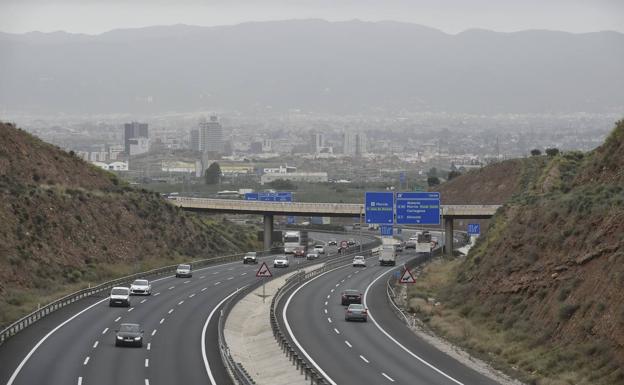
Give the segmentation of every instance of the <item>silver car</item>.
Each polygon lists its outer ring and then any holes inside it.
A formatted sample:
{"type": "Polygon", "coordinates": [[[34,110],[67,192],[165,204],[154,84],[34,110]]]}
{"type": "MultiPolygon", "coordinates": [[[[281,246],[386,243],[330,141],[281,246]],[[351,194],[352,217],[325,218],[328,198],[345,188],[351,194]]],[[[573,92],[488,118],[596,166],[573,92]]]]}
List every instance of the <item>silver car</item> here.
{"type": "Polygon", "coordinates": [[[275,268],[282,267],[287,268],[289,265],[289,261],[287,257],[285,256],[279,256],[275,258],[273,264],[275,268]]]}
{"type": "Polygon", "coordinates": [[[316,253],[309,253],[306,255],[306,259],[309,260],[311,260],[318,259],[319,255],[316,253]]]}
{"type": "Polygon", "coordinates": [[[355,256],[352,263],[353,267],[358,267],[358,266],[362,267],[366,267],[366,262],[364,256],[355,256]]]}
{"type": "Polygon", "coordinates": [[[151,295],[151,286],[148,280],[142,279],[138,279],[133,282],[130,287],[130,294],[133,295],[151,295]]]}
{"type": "Polygon", "coordinates": [[[350,304],[346,310],[345,315],[345,321],[359,320],[367,322],[367,309],[361,304],[350,304]]]}
{"type": "Polygon", "coordinates": [[[189,278],[192,277],[192,270],[191,265],[187,264],[181,264],[177,266],[175,277],[177,278],[181,277],[185,277],[189,278]]]}

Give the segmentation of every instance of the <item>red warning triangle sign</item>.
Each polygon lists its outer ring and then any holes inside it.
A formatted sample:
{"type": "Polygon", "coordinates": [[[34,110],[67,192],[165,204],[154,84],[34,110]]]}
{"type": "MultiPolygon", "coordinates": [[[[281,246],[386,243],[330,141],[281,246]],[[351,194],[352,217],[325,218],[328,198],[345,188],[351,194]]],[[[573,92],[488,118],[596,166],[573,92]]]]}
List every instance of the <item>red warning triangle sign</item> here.
{"type": "Polygon", "coordinates": [[[263,262],[256,274],[256,277],[272,277],[272,274],[269,269],[265,262],[263,262]]]}
{"type": "Polygon", "coordinates": [[[399,280],[400,283],[407,284],[412,284],[416,282],[416,281],[410,270],[406,268],[403,273],[399,280]]]}

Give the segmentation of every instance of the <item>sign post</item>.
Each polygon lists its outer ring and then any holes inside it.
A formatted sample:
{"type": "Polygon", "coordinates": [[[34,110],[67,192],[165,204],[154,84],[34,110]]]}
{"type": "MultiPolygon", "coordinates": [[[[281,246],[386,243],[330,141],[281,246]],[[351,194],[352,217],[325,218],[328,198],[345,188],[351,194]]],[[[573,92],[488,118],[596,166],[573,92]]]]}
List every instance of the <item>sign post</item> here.
{"type": "Polygon", "coordinates": [[[406,193],[396,193],[396,224],[440,225],[440,192],[408,192],[406,193]]]}
{"type": "MultiPolygon", "coordinates": [[[[256,277],[263,278],[268,278],[272,277],[272,274],[269,269],[265,262],[263,262],[256,274],[256,277]]],[[[263,303],[264,303],[266,298],[265,291],[265,282],[263,279],[262,291],[262,295],[263,303]]]]}
{"type": "Polygon", "coordinates": [[[367,224],[394,224],[394,192],[365,192],[365,218],[367,224]]]}

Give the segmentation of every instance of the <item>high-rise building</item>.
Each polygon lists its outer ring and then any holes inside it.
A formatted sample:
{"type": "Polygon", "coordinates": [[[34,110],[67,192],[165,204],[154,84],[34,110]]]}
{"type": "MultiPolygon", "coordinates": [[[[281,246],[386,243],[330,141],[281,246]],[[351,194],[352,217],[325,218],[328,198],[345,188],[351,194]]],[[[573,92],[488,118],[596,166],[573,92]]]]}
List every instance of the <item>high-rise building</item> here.
{"type": "Polygon", "coordinates": [[[224,153],[224,145],[223,130],[221,124],[220,124],[216,115],[211,115],[209,122],[204,118],[200,119],[199,126],[199,150],[205,152],[220,153],[224,153]]]}
{"type": "Polygon", "coordinates": [[[313,133],[311,139],[312,139],[311,152],[317,154],[319,154],[324,146],[324,135],[321,133],[313,133]]]}
{"type": "Polygon", "coordinates": [[[199,129],[192,129],[190,132],[190,146],[191,150],[196,151],[200,151],[200,133],[199,129]]]}
{"type": "Polygon", "coordinates": [[[355,155],[358,156],[362,156],[366,154],[367,152],[367,139],[366,135],[362,133],[358,133],[356,136],[356,142],[355,155]]]}
{"type": "Polygon", "coordinates": [[[142,138],[149,139],[148,130],[148,124],[146,123],[132,122],[124,124],[124,152],[129,155],[130,153],[130,140],[133,139],[142,138]]]}
{"type": "Polygon", "coordinates": [[[344,132],[343,137],[343,154],[351,156],[354,156],[356,153],[356,134],[353,132],[348,130],[344,132]]]}

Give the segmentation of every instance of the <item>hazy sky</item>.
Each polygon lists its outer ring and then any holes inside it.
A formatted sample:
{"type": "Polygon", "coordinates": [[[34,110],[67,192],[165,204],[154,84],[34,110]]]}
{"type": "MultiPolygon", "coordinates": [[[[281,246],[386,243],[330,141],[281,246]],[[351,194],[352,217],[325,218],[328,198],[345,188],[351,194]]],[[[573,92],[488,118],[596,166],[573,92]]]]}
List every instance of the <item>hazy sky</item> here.
{"type": "Polygon", "coordinates": [[[0,0],[0,31],[18,33],[32,31],[50,32],[59,30],[95,34],[114,29],[155,25],[186,24],[212,26],[254,21],[313,18],[320,18],[332,21],[358,19],[369,21],[392,20],[418,23],[437,28],[450,33],[455,33],[472,28],[482,28],[500,31],[514,31],[528,29],[545,29],[581,32],[608,30],[624,31],[624,0],[169,0],[0,0]]]}

